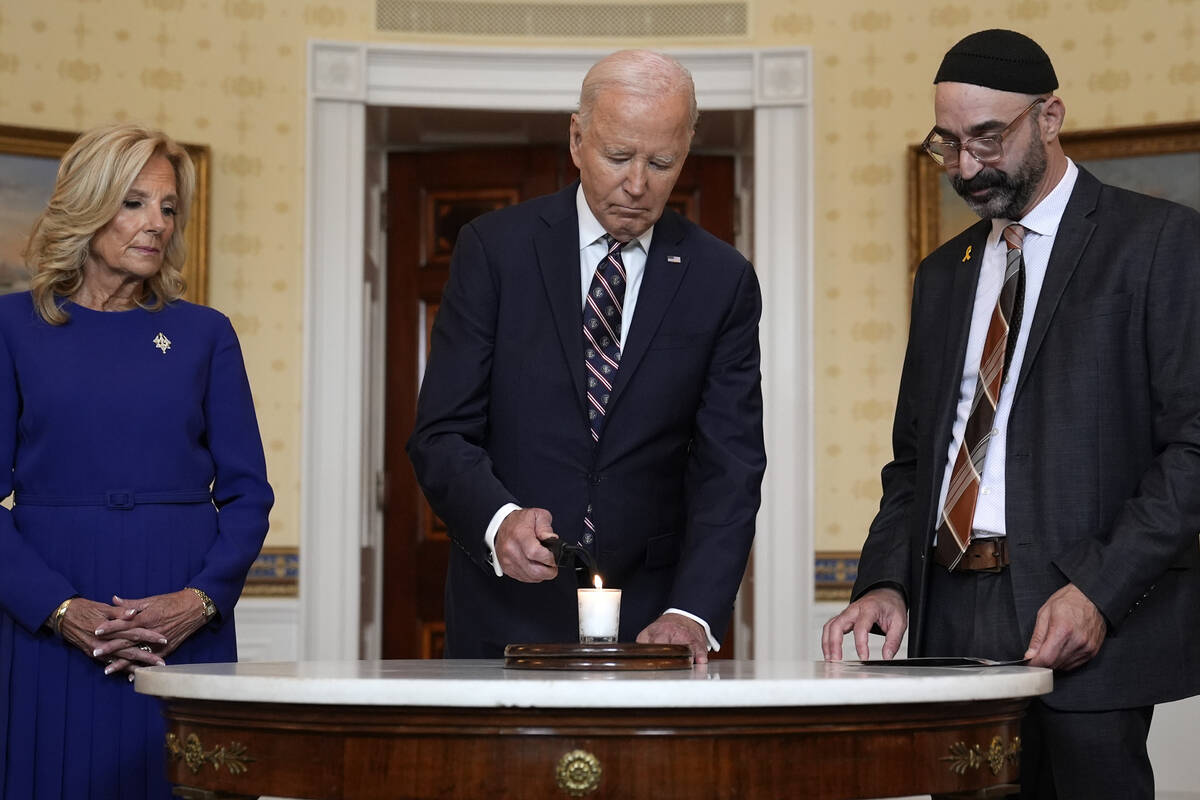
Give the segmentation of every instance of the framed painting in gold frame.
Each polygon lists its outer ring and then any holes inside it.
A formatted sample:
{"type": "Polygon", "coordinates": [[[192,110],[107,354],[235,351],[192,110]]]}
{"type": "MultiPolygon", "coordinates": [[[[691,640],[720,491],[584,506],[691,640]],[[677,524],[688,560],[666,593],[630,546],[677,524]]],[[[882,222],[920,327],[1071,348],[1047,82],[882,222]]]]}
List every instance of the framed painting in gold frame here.
{"type": "MultiPolygon", "coordinates": [[[[27,275],[21,255],[34,221],[44,208],[52,191],[59,160],[79,134],[75,132],[0,125],[0,294],[27,288],[27,275]]],[[[207,282],[210,172],[211,150],[204,145],[183,144],[196,168],[196,194],[186,234],[187,258],[183,271],[187,284],[186,299],[201,304],[206,302],[207,282]]]]}
{"type": "MultiPolygon", "coordinates": [[[[1069,132],[1060,135],[1064,150],[1069,157],[1107,183],[1175,201],[1200,210],[1200,121],[1149,126],[1069,132]]],[[[922,259],[938,246],[978,220],[954,191],[943,171],[917,144],[908,149],[909,203],[909,269],[911,277],[922,259]]]]}

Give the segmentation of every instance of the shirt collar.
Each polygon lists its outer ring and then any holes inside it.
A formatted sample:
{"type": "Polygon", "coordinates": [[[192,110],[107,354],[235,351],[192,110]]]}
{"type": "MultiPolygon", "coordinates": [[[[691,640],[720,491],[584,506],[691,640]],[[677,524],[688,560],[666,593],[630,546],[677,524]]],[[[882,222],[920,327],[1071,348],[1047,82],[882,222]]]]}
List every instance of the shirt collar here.
{"type": "MultiPolygon", "coordinates": [[[[576,192],[576,202],[578,221],[579,247],[581,251],[595,243],[606,235],[606,231],[595,217],[586,201],[581,183],[576,192]]],[[[653,234],[654,226],[651,226],[648,230],[633,240],[639,243],[644,252],[648,253],[653,234]]]]}
{"type": "MultiPolygon", "coordinates": [[[[1038,235],[1055,236],[1076,182],[1079,170],[1072,160],[1068,158],[1066,170],[1056,186],[1032,209],[1018,222],[1028,230],[1038,235]]],[[[993,223],[993,231],[998,236],[1000,230],[1012,223],[1012,220],[996,219],[993,223]]]]}

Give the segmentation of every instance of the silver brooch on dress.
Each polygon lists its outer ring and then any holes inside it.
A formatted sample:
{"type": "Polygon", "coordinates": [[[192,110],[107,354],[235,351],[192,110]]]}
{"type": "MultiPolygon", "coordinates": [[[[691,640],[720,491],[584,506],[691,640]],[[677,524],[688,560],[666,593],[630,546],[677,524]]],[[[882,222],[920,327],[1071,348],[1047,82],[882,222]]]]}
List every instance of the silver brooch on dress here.
{"type": "Polygon", "coordinates": [[[153,340],[153,344],[164,354],[170,349],[172,342],[160,331],[153,340]]]}

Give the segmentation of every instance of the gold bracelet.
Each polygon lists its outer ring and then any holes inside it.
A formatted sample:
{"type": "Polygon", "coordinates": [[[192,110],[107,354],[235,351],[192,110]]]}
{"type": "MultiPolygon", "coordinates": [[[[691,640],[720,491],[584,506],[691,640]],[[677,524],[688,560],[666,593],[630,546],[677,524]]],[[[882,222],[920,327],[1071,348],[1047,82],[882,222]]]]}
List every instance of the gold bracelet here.
{"type": "Polygon", "coordinates": [[[203,591],[195,587],[185,587],[193,592],[199,597],[203,604],[203,610],[204,618],[206,623],[216,616],[217,612],[215,605],[209,596],[203,591]]]}
{"type": "Polygon", "coordinates": [[[56,637],[62,639],[61,629],[61,625],[64,617],[70,604],[75,596],[68,598],[61,603],[51,617],[51,627],[56,637]]]}

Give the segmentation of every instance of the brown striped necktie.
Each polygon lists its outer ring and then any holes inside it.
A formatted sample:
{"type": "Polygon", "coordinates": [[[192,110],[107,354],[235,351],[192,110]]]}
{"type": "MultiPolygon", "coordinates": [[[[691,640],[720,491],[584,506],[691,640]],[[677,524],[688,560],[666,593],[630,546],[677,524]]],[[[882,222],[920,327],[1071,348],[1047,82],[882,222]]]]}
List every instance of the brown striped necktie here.
{"type": "Polygon", "coordinates": [[[956,459],[937,532],[938,562],[957,566],[970,543],[974,514],[985,460],[1000,392],[1012,358],[1022,313],[1025,280],[1022,248],[1025,229],[1018,223],[1004,228],[1003,236],[1007,246],[1007,259],[1003,285],[991,318],[982,353],[976,390],[956,459]]]}

